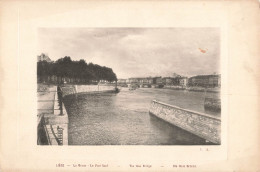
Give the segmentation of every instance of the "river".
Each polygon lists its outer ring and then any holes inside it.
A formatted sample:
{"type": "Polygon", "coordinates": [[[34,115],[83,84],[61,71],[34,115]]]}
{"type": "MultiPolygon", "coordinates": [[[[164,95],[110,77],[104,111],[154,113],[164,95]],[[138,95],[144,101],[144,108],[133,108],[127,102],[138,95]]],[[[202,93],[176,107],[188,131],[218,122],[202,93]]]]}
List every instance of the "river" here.
{"type": "Polygon", "coordinates": [[[149,108],[151,101],[155,99],[160,101],[187,109],[217,116],[220,116],[220,113],[215,113],[204,110],[204,100],[205,96],[210,97],[217,97],[218,93],[191,92],[182,90],[159,89],[151,88],[142,88],[132,91],[131,91],[126,88],[122,88],[118,94],[113,93],[93,94],[88,94],[70,95],[65,97],[64,101],[69,117],[69,145],[196,145],[211,144],[202,139],[179,128],[171,125],[149,114],[149,108]]]}

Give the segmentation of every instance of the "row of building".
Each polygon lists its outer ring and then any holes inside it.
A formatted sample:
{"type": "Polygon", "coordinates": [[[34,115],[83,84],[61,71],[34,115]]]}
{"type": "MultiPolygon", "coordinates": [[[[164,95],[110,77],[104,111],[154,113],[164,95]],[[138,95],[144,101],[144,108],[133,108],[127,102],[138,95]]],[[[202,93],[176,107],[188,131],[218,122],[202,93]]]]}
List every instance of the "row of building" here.
{"type": "Polygon", "coordinates": [[[136,78],[122,79],[118,79],[118,85],[125,85],[132,84],[145,85],[152,86],[150,85],[169,86],[180,86],[185,87],[190,86],[209,87],[220,87],[221,85],[221,76],[219,75],[214,75],[199,75],[191,77],[190,78],[181,76],[169,77],[152,77],[136,78]]]}

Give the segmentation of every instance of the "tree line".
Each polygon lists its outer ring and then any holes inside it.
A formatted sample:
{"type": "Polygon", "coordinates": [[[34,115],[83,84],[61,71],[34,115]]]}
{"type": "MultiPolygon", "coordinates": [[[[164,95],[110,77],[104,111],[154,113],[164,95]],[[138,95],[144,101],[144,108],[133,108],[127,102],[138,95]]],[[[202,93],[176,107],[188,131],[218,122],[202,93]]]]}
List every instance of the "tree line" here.
{"type": "Polygon", "coordinates": [[[65,78],[76,79],[80,80],[82,82],[90,83],[94,81],[98,82],[101,80],[105,80],[110,82],[117,81],[117,77],[116,75],[111,68],[106,67],[91,63],[87,63],[82,59],[78,61],[72,61],[70,57],[68,56],[63,57],[65,58],[61,58],[54,62],[40,61],[37,62],[37,74],[38,80],[39,82],[43,82],[47,76],[48,77],[55,76],[61,78],[62,81],[65,78]]]}

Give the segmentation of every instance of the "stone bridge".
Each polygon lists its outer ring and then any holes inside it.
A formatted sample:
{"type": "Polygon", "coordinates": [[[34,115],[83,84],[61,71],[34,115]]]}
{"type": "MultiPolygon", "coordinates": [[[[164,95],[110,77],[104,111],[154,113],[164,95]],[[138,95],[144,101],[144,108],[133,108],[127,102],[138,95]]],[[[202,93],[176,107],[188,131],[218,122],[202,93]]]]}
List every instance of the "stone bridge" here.
{"type": "Polygon", "coordinates": [[[167,122],[183,129],[213,143],[217,144],[221,144],[221,119],[218,117],[213,116],[201,113],[188,110],[175,106],[167,104],[153,100],[151,104],[150,110],[150,114],[154,115],[159,118],[167,122]]]}

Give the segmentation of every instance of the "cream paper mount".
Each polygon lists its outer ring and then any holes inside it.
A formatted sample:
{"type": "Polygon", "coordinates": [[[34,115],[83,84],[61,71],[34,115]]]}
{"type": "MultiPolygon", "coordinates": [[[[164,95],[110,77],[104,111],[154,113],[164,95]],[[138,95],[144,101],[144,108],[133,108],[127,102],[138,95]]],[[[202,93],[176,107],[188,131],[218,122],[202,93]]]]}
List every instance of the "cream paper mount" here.
{"type": "MultiPolygon", "coordinates": [[[[108,171],[221,171],[255,171],[259,170],[259,89],[259,24],[259,2],[255,0],[244,1],[111,1],[8,1],[3,0],[0,5],[1,75],[1,99],[0,134],[1,138],[0,147],[0,171],[108,171]],[[148,30],[159,29],[184,29],[217,28],[219,32],[219,73],[221,73],[221,144],[213,145],[153,144],[139,144],[135,145],[125,144],[97,144],[58,146],[45,146],[37,145],[37,116],[39,107],[37,89],[37,57],[40,45],[44,44],[43,39],[59,36],[59,39],[68,37],[65,31],[62,37],[62,30],[89,29],[101,29],[105,30],[111,28],[115,30],[115,35],[121,35],[115,29],[144,29],[148,30]],[[42,29],[49,30],[56,29],[60,31],[56,35],[40,34],[42,29]]],[[[67,42],[63,49],[74,61],[78,60],[75,53],[73,57],[69,48],[73,42],[67,42]]],[[[202,55],[207,53],[200,52],[210,50],[194,45],[196,50],[202,55]]],[[[138,38],[135,38],[133,42],[127,46],[133,48],[138,38]]],[[[100,54],[94,54],[92,61],[97,60],[100,54]]],[[[49,54],[50,57],[61,58],[58,54],[49,54]]],[[[73,130],[68,129],[69,140],[76,135],[69,136],[73,130]]],[[[93,63],[102,65],[104,59],[93,63]]],[[[206,32],[201,36],[203,40],[209,32],[206,32]]],[[[209,46],[213,44],[214,40],[207,42],[209,46]]],[[[122,54],[122,61],[128,55],[122,54]]],[[[206,62],[202,69],[208,69],[206,62]]],[[[159,41],[161,32],[157,32],[159,41]]],[[[142,46],[148,48],[148,42],[142,46]]],[[[134,48],[131,56],[136,57],[134,52],[134,48]]],[[[121,77],[131,77],[126,74],[121,77]]],[[[158,128],[167,124],[160,124],[158,128]]],[[[176,44],[181,43],[180,39],[176,44]]]]}

